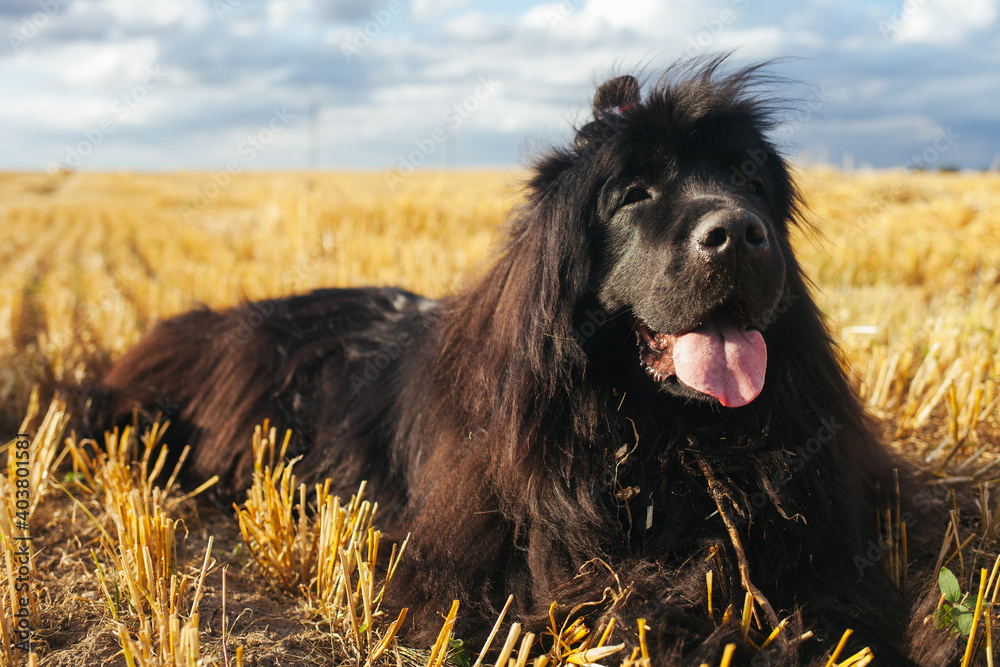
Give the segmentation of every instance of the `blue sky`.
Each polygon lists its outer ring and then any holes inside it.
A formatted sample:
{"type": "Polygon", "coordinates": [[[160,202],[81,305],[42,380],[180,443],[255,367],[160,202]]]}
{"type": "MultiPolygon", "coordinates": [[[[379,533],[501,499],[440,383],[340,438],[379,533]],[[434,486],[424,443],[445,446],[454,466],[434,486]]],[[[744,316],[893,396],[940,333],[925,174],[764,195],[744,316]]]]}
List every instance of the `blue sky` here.
{"type": "Polygon", "coordinates": [[[507,166],[519,163],[537,147],[566,138],[573,123],[582,121],[595,83],[616,72],[640,70],[651,76],[678,57],[735,51],[734,64],[787,57],[771,70],[794,80],[777,91],[791,106],[775,137],[786,153],[803,162],[885,167],[925,162],[925,166],[1000,167],[1000,0],[943,0],[771,2],[756,0],[562,0],[547,3],[450,0],[143,0],[0,0],[0,120],[7,132],[0,146],[0,169],[49,169],[59,165],[82,169],[218,169],[235,164],[248,169],[296,169],[310,166],[312,138],[318,135],[321,168],[404,168],[408,166],[507,166]],[[312,105],[318,105],[315,133],[309,121],[312,105]]]}

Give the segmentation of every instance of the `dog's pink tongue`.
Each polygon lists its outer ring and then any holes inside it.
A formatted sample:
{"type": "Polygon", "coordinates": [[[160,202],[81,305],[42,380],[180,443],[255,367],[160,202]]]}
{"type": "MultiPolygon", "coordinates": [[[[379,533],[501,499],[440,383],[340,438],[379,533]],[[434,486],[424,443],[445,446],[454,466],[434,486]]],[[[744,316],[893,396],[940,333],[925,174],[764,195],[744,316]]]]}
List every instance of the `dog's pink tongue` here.
{"type": "Polygon", "coordinates": [[[748,404],[758,396],[764,384],[767,359],[767,349],[761,333],[755,330],[744,330],[737,327],[734,321],[720,319],[708,322],[689,333],[678,337],[673,348],[673,359],[677,379],[696,390],[714,397],[726,407],[739,407],[748,404]]]}

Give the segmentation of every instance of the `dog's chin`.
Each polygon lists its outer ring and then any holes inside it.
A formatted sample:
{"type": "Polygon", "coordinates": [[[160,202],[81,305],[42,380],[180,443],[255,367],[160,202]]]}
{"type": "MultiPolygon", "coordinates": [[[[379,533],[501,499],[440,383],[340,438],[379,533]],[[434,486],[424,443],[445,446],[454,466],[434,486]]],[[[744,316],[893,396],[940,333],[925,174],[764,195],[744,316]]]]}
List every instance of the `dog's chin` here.
{"type": "Polygon", "coordinates": [[[654,389],[659,392],[673,398],[680,399],[687,403],[693,402],[711,406],[721,407],[720,401],[711,395],[698,391],[682,383],[674,375],[661,380],[657,380],[650,378],[654,385],[654,389]]]}
{"type": "Polygon", "coordinates": [[[690,326],[674,332],[657,331],[642,317],[636,317],[635,331],[640,369],[659,389],[674,396],[713,403],[729,408],[737,408],[750,404],[761,392],[766,374],[767,358],[766,344],[760,331],[748,324],[741,308],[721,306],[701,316],[690,326]]]}

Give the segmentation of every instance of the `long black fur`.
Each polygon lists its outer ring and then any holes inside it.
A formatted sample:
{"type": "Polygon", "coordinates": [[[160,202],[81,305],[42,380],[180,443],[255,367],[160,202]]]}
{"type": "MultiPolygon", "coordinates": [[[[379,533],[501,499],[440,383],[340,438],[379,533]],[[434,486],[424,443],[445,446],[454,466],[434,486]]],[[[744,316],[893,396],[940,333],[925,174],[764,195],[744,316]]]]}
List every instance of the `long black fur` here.
{"type": "Polygon", "coordinates": [[[879,664],[946,664],[951,649],[908,632],[909,607],[887,578],[883,561],[864,561],[879,538],[875,514],[888,500],[897,463],[883,448],[851,385],[789,244],[788,233],[797,220],[799,199],[787,166],[766,137],[773,115],[754,91],[761,79],[756,67],[725,74],[722,59],[674,67],[642,94],[635,78],[619,77],[602,86],[595,97],[593,121],[578,129],[571,147],[548,150],[535,163],[524,204],[510,221],[504,246],[487,274],[464,290],[438,303],[398,289],[332,289],[215,312],[201,309],[166,321],[157,327],[106,376],[93,418],[101,428],[128,418],[134,408],[171,418],[170,440],[195,446],[186,474],[193,479],[222,476],[216,494],[235,500],[250,481],[252,428],[265,418],[293,433],[293,455],[304,455],[295,472],[309,482],[331,478],[334,488],[349,495],[364,478],[383,509],[382,522],[395,538],[413,534],[392,595],[396,605],[410,607],[413,639],[432,637],[452,598],[463,602],[459,634],[473,643],[482,639],[509,593],[517,616],[536,631],[545,625],[553,600],[561,617],[582,603],[602,601],[583,612],[619,618],[625,641],[635,644],[636,618],[646,618],[650,646],[657,664],[717,664],[727,642],[741,645],[734,664],[750,664],[752,653],[739,639],[738,621],[720,625],[720,609],[742,609],[744,595],[734,550],[701,464],[722,484],[748,560],[751,579],[782,617],[791,616],[816,638],[773,644],[754,664],[821,664],[847,627],[855,631],[849,650],[871,645],[879,664]],[[763,391],[746,407],[727,408],[673,380],[658,382],[642,367],[640,321],[655,332],[682,333],[723,308],[763,333],[769,356],[763,391]],[[738,254],[714,265],[692,248],[694,229],[709,216],[757,220],[768,235],[761,260],[738,254]],[[707,613],[706,576],[714,570],[714,620],[707,613]]]}

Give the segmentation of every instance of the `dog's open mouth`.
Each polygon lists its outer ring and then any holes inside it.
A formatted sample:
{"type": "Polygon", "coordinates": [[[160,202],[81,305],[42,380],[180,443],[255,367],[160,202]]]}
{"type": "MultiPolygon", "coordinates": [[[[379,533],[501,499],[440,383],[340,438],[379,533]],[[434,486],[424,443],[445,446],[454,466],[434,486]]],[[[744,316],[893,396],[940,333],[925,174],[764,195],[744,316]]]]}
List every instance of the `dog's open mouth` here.
{"type": "Polygon", "coordinates": [[[715,397],[724,407],[739,407],[749,404],[758,396],[763,387],[767,362],[766,344],[760,332],[746,327],[743,318],[729,310],[717,309],[708,315],[700,325],[688,331],[676,335],[653,331],[641,318],[636,320],[636,332],[640,362],[648,375],[658,382],[665,382],[672,377],[693,390],[715,397]]]}

